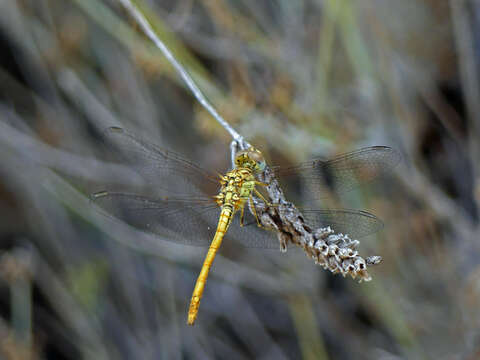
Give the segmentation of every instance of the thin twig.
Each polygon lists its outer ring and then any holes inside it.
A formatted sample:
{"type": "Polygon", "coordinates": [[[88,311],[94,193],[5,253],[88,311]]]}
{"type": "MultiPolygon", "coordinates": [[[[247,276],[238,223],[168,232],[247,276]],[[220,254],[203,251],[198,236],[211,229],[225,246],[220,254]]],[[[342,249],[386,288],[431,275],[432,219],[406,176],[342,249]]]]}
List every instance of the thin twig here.
{"type": "Polygon", "coordinates": [[[232,170],[235,166],[235,157],[238,150],[238,144],[234,139],[230,144],[230,150],[231,160],[231,164],[232,170]]]}
{"type": "Polygon", "coordinates": [[[240,134],[228,123],[218,113],[203,94],[187,71],[180,63],[156,34],[148,21],[135,5],[129,0],[119,0],[123,5],[135,19],[145,33],[160,50],[167,59],[173,66],[185,82],[196,98],[200,103],[214,118],[217,122],[226,129],[242,150],[250,146],[240,134]]]}

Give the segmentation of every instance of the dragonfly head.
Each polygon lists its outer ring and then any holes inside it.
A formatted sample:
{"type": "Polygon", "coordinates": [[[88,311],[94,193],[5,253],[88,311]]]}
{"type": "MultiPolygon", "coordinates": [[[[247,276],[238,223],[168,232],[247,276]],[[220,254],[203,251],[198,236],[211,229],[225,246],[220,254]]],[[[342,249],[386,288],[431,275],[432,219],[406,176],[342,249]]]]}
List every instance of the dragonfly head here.
{"type": "Polygon", "coordinates": [[[262,153],[258,150],[252,147],[248,149],[239,151],[236,155],[235,160],[235,166],[240,167],[248,168],[255,172],[260,172],[264,170],[266,163],[262,153]]]}

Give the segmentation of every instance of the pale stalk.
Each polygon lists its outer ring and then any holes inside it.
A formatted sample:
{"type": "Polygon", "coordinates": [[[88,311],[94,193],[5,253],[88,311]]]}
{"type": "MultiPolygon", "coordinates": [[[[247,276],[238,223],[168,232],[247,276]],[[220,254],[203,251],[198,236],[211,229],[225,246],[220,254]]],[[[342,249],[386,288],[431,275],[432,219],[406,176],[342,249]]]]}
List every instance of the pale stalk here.
{"type": "Polygon", "coordinates": [[[185,82],[196,98],[199,102],[213,117],[232,137],[239,145],[243,149],[250,146],[240,134],[228,123],[223,118],[210,103],[203,94],[190,75],[170,51],[167,46],[163,43],[154,31],[146,18],[130,0],[119,0],[122,4],[129,12],[133,16],[144,32],[169,61],[185,82]]]}

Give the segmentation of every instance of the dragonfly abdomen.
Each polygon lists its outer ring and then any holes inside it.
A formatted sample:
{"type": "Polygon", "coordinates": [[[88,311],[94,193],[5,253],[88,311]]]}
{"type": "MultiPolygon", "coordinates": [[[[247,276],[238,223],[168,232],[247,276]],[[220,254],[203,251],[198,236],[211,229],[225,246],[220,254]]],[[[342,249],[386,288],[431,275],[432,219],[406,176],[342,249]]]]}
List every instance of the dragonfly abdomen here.
{"type": "Polygon", "coordinates": [[[193,325],[197,316],[198,310],[210,269],[212,265],[217,252],[221,245],[223,239],[233,216],[234,210],[230,204],[224,204],[220,214],[216,232],[208,251],[194,289],[191,300],[189,309],[187,322],[189,325],[193,325]]]}

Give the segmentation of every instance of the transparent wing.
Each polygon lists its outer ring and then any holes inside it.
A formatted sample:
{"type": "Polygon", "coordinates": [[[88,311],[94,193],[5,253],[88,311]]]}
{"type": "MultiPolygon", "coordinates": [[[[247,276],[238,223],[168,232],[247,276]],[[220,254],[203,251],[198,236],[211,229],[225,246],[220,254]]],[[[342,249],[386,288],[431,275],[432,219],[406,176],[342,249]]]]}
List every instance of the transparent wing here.
{"type": "Polygon", "coordinates": [[[168,195],[193,195],[198,194],[200,189],[207,190],[217,189],[219,184],[217,178],[193,163],[185,159],[180,155],[176,153],[162,148],[148,142],[130,133],[124,129],[116,127],[111,127],[105,130],[104,135],[105,139],[119,149],[122,155],[129,163],[134,168],[135,168],[144,179],[146,183],[155,189],[157,193],[168,195]]]}
{"type": "MultiPolygon", "coordinates": [[[[186,245],[201,246],[208,246],[214,237],[220,213],[220,209],[211,199],[186,197],[182,198],[173,198],[153,199],[133,194],[107,192],[103,191],[92,195],[93,202],[104,210],[102,214],[123,222],[142,231],[154,234],[162,239],[186,245]]],[[[302,210],[306,224],[315,229],[329,226],[337,233],[344,233],[353,238],[361,238],[376,232],[383,228],[383,223],[375,216],[365,211],[347,210],[302,210]]],[[[240,217],[238,213],[234,217],[225,237],[225,241],[232,240],[246,247],[278,249],[279,243],[275,232],[258,227],[255,219],[249,210],[245,209],[244,226],[240,226],[240,217]]]]}
{"type": "Polygon", "coordinates": [[[348,210],[344,209],[340,210],[333,210],[330,209],[326,210],[300,210],[304,216],[306,224],[310,226],[314,229],[323,228],[329,226],[337,233],[341,233],[349,235],[352,239],[358,239],[372,234],[382,229],[383,227],[383,222],[374,215],[365,211],[353,210],[348,210]]]}
{"type": "Polygon", "coordinates": [[[207,246],[212,239],[216,229],[220,209],[211,199],[176,198],[152,199],[139,195],[123,193],[116,193],[103,191],[92,195],[93,202],[103,210],[102,214],[123,222],[139,230],[155,234],[162,239],[188,245],[207,246]]]}
{"type": "Polygon", "coordinates": [[[244,217],[244,225],[240,226],[240,214],[238,213],[234,217],[228,230],[226,238],[231,239],[237,243],[241,244],[246,247],[255,248],[273,249],[277,250],[281,247],[275,231],[272,231],[259,227],[255,218],[251,213],[247,206],[245,206],[244,217]]]}
{"type": "MultiPolygon", "coordinates": [[[[306,224],[310,226],[313,230],[329,226],[337,233],[347,234],[353,239],[359,239],[377,232],[383,228],[383,222],[374,215],[365,211],[351,210],[342,209],[338,210],[327,209],[325,210],[314,210],[300,209],[306,224]]],[[[271,231],[258,227],[256,220],[249,210],[245,209],[244,227],[240,226],[240,216],[234,217],[228,231],[228,237],[248,247],[275,249],[279,249],[279,243],[276,232],[271,231]]],[[[294,245],[289,244],[289,247],[294,247],[294,245]]]]}
{"type": "MultiPolygon", "coordinates": [[[[208,246],[214,237],[220,213],[220,209],[212,199],[187,197],[153,199],[133,194],[108,192],[104,191],[92,195],[92,201],[102,209],[102,214],[123,222],[142,231],[154,234],[162,239],[187,245],[200,246],[208,246]]],[[[246,226],[241,227],[238,214],[234,217],[225,237],[225,241],[233,240],[244,246],[266,248],[279,248],[279,244],[274,233],[258,227],[250,218],[246,226]]]]}
{"type": "MultiPolygon", "coordinates": [[[[106,130],[105,137],[120,149],[123,155],[139,172],[148,184],[169,196],[155,199],[133,194],[102,192],[93,195],[94,202],[104,209],[106,214],[124,222],[140,230],[152,233],[164,239],[190,245],[205,246],[211,242],[216,230],[220,209],[211,198],[199,196],[206,187],[218,186],[218,179],[176,153],[160,148],[141,139],[121,128],[112,127],[106,130]]],[[[400,161],[400,155],[393,149],[386,147],[370,147],[339,156],[330,160],[315,160],[292,167],[283,169],[277,168],[276,173],[279,177],[299,176],[312,191],[312,198],[321,198],[325,184],[331,186],[338,192],[347,191],[362,183],[371,181],[388,172],[400,161]]],[[[382,222],[373,215],[362,211],[342,210],[303,210],[306,221],[312,228],[331,226],[335,232],[348,234],[352,237],[359,238],[375,232],[382,228],[382,222]]],[[[240,226],[239,215],[234,217],[225,239],[231,239],[248,247],[278,248],[279,244],[275,233],[258,227],[254,218],[246,208],[245,214],[247,218],[244,227],[240,226]]]]}
{"type": "Polygon", "coordinates": [[[298,176],[311,192],[312,197],[318,199],[325,196],[326,187],[330,188],[339,193],[345,192],[354,188],[363,183],[368,183],[381,176],[390,172],[398,164],[401,159],[400,153],[390,147],[380,146],[374,146],[360,149],[352,152],[341,155],[329,160],[323,160],[317,159],[306,162],[296,166],[285,168],[276,168],[275,172],[278,177],[298,176]]]}

